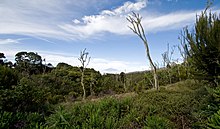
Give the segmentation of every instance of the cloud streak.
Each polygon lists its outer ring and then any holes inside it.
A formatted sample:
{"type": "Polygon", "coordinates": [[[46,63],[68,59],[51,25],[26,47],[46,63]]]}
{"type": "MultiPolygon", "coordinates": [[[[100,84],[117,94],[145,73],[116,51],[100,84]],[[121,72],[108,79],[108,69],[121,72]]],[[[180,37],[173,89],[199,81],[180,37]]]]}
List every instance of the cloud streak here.
{"type": "Polygon", "coordinates": [[[15,44],[22,43],[20,41],[29,39],[27,38],[23,38],[15,39],[11,39],[7,38],[9,39],[0,39],[0,45],[3,45],[8,44],[6,45],[11,44],[15,44]]]}
{"type": "Polygon", "coordinates": [[[125,23],[126,23],[126,16],[133,11],[139,11],[147,6],[147,2],[146,0],[142,0],[134,3],[130,2],[125,2],[122,6],[115,8],[117,9],[109,10],[104,10],[99,13],[99,15],[93,15],[85,16],[80,19],[74,19],[73,22],[75,24],[65,24],[58,26],[67,32],[72,33],[72,34],[76,32],[80,37],[85,38],[98,34],[105,32],[115,33],[116,34],[127,34],[128,30],[125,23]],[[117,26],[122,25],[120,28],[117,26]]]}
{"type": "Polygon", "coordinates": [[[100,34],[105,34],[106,32],[121,35],[128,35],[132,32],[127,28],[128,23],[125,18],[133,11],[142,13],[143,19],[143,25],[148,33],[181,28],[189,24],[192,24],[195,19],[195,16],[198,11],[187,11],[177,12],[166,14],[161,14],[149,12],[146,13],[145,10],[148,5],[148,0],[137,0],[133,2],[128,1],[120,6],[113,9],[100,11],[97,15],[86,15],[79,18],[74,19],[70,19],[70,17],[75,16],[79,16],[84,15],[77,13],[80,7],[88,8],[88,5],[86,6],[85,2],[92,4],[89,7],[96,4],[101,1],[96,0],[88,1],[90,0],[81,1],[79,2],[75,0],[48,0],[46,1],[42,0],[34,1],[21,0],[12,2],[13,1],[4,1],[0,3],[0,15],[2,16],[0,20],[0,34],[11,34],[29,36],[35,37],[39,37],[43,39],[48,39],[73,40],[95,37],[100,34]],[[71,9],[76,8],[75,11],[71,9]]]}
{"type": "Polygon", "coordinates": [[[142,0],[134,3],[130,2],[126,2],[121,6],[112,10],[105,10],[101,11],[98,15],[93,15],[85,16],[80,19],[75,19],[73,20],[73,24],[65,24],[58,26],[67,32],[72,33],[77,32],[78,35],[83,38],[87,38],[99,34],[107,32],[122,35],[127,35],[131,34],[131,32],[128,28],[129,23],[126,21],[126,17],[134,11],[135,12],[140,12],[143,16],[143,20],[142,22],[145,29],[148,33],[175,29],[179,29],[187,25],[192,24],[195,20],[195,16],[197,12],[200,12],[200,10],[196,11],[183,11],[166,14],[160,14],[145,12],[144,10],[147,6],[148,1],[144,0],[142,0]]]}

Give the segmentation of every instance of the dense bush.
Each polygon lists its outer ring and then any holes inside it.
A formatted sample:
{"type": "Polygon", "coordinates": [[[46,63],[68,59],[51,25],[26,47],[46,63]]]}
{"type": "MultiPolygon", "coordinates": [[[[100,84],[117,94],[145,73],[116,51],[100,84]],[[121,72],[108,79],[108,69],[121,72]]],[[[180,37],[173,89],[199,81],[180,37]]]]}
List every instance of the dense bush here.
{"type": "Polygon", "coordinates": [[[39,127],[44,127],[42,126],[44,125],[40,124],[45,122],[44,116],[40,115],[42,114],[34,113],[24,113],[20,112],[14,113],[10,112],[6,112],[2,111],[4,112],[0,112],[0,122],[1,120],[0,127],[2,129],[22,129],[20,128],[27,129],[34,128],[38,126],[39,127]]]}
{"type": "Polygon", "coordinates": [[[220,73],[220,47],[219,49],[220,43],[220,18],[218,14],[212,13],[211,10],[208,14],[206,10],[202,12],[202,14],[197,16],[195,26],[193,31],[192,32],[187,29],[189,28],[184,29],[185,35],[185,39],[187,43],[186,52],[188,57],[188,61],[192,67],[193,66],[199,72],[195,72],[193,73],[197,79],[203,80],[207,80],[214,84],[217,86],[219,81],[220,81],[219,77],[220,73]]]}
{"type": "Polygon", "coordinates": [[[208,119],[208,123],[207,124],[208,128],[212,129],[216,129],[220,128],[220,110],[218,111],[212,116],[208,119]]]}
{"type": "Polygon", "coordinates": [[[46,109],[48,92],[46,88],[35,85],[35,83],[27,78],[22,78],[19,84],[15,86],[12,87],[12,89],[2,90],[1,89],[0,102],[0,107],[3,111],[24,112],[45,112],[46,109]]]}
{"type": "Polygon", "coordinates": [[[15,70],[11,68],[4,66],[0,65],[0,90],[3,89],[11,89],[13,85],[14,86],[17,85],[18,81],[19,81],[18,72],[15,70]]]}
{"type": "Polygon", "coordinates": [[[93,103],[91,102],[83,103],[75,105],[72,106],[74,107],[65,108],[61,106],[59,106],[55,113],[51,115],[47,118],[47,122],[49,126],[49,127],[62,128],[98,128],[107,128],[111,129],[112,128],[116,128],[120,127],[123,122],[125,121],[128,116],[130,111],[131,100],[130,99],[122,100],[122,101],[109,98],[105,99],[101,100],[103,101],[93,103]]]}
{"type": "Polygon", "coordinates": [[[216,129],[220,127],[220,87],[217,87],[213,89],[209,88],[208,90],[209,90],[210,99],[209,102],[207,106],[204,110],[204,113],[203,113],[205,117],[208,117],[208,120],[203,123],[204,127],[206,127],[212,129],[216,129]]]}
{"type": "Polygon", "coordinates": [[[155,91],[149,91],[145,93],[143,92],[138,95],[132,95],[129,97],[121,98],[119,99],[110,97],[99,99],[92,101],[87,101],[76,103],[66,103],[57,106],[57,108],[53,114],[46,118],[46,125],[51,128],[117,128],[180,128],[190,128],[195,127],[194,124],[199,121],[205,121],[205,119],[197,114],[201,114],[203,107],[207,106],[208,101],[207,96],[208,93],[204,87],[204,83],[200,82],[200,83],[190,80],[185,81],[187,82],[182,82],[169,87],[162,88],[159,92],[155,91]]]}

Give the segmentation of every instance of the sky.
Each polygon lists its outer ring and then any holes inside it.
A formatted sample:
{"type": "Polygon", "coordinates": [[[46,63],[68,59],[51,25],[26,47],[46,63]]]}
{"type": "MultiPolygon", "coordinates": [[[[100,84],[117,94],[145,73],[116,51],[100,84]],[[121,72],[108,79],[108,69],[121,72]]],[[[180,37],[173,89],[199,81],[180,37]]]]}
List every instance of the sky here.
{"type": "MultiPolygon", "coordinates": [[[[81,51],[86,48],[89,53],[91,60],[88,66],[103,73],[115,73],[141,71],[150,69],[149,61],[147,60],[145,48],[143,42],[128,28],[129,22],[125,19],[133,12],[139,13],[142,17],[142,24],[144,27],[149,45],[151,57],[158,66],[162,66],[162,55],[167,49],[168,42],[171,46],[180,44],[178,38],[183,28],[187,26],[192,28],[195,23],[196,15],[200,14],[202,10],[206,7],[207,0],[80,0],[0,0],[0,52],[4,53],[7,59],[14,62],[15,54],[22,51],[35,52],[39,54],[44,59],[55,66],[60,62],[64,62],[73,66],[80,66],[79,56],[81,51]]],[[[220,12],[220,0],[215,0],[211,8],[213,12],[220,12]]],[[[182,60],[177,49],[176,49],[172,60],[182,60]]]]}

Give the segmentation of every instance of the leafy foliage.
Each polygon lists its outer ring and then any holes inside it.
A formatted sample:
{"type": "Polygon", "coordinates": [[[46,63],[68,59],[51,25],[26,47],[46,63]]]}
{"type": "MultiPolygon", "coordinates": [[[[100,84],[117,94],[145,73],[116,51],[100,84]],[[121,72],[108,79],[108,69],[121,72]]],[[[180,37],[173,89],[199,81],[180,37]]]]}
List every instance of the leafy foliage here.
{"type": "Polygon", "coordinates": [[[130,100],[126,100],[120,101],[113,99],[106,99],[97,103],[93,103],[89,102],[87,103],[74,105],[73,107],[68,110],[65,109],[68,109],[61,106],[59,106],[55,113],[50,116],[47,120],[47,122],[49,125],[49,127],[62,128],[107,128],[111,129],[112,128],[116,128],[120,126],[120,121],[121,123],[128,113],[130,109],[130,100]],[[110,110],[105,110],[108,108],[110,110]]]}
{"type": "Polygon", "coordinates": [[[1,66],[0,64],[0,74],[1,72],[0,77],[0,90],[3,89],[8,89],[13,88],[11,87],[17,85],[18,79],[19,81],[18,73],[17,71],[8,67],[4,66],[1,66]]]}
{"type": "Polygon", "coordinates": [[[185,29],[186,40],[187,40],[189,48],[187,49],[187,53],[189,58],[189,62],[198,70],[201,72],[197,72],[197,75],[195,74],[198,79],[204,79],[208,80],[216,85],[217,85],[219,81],[220,65],[219,63],[220,61],[220,20],[218,16],[216,14],[212,14],[211,11],[208,15],[206,11],[203,11],[201,15],[197,17],[195,26],[194,33],[190,33],[188,29],[185,29]]]}
{"type": "Polygon", "coordinates": [[[177,84],[166,89],[162,89],[158,92],[154,91],[149,91],[146,93],[142,93],[138,95],[128,96],[124,98],[116,99],[118,98],[107,97],[100,99],[92,101],[87,101],[76,103],[66,103],[59,105],[53,114],[46,118],[46,124],[51,128],[116,128],[176,128],[183,127],[188,128],[192,127],[194,123],[200,119],[196,114],[200,114],[202,105],[206,102],[206,98],[203,97],[208,94],[202,86],[205,83],[199,83],[189,80],[188,81],[177,84]],[[177,86],[181,88],[182,87],[187,87],[188,89],[183,90],[179,89],[175,89],[177,86]],[[198,90],[194,90],[198,88],[198,90]]]}
{"type": "Polygon", "coordinates": [[[173,127],[171,126],[169,120],[166,119],[166,118],[155,116],[148,116],[146,119],[144,129],[168,129],[173,127]]]}
{"type": "Polygon", "coordinates": [[[2,111],[10,111],[17,112],[15,111],[28,112],[33,112],[35,111],[44,112],[44,106],[46,106],[46,97],[48,94],[45,88],[37,86],[33,86],[35,85],[32,81],[27,79],[28,78],[22,78],[20,82],[17,86],[12,87],[11,89],[1,90],[0,108],[4,110],[2,111]]]}
{"type": "Polygon", "coordinates": [[[15,55],[16,65],[16,69],[17,69],[24,74],[30,75],[38,73],[41,73],[42,71],[42,61],[41,56],[36,53],[32,52],[19,52],[15,55]]]}
{"type": "Polygon", "coordinates": [[[25,113],[17,112],[19,113],[5,112],[0,112],[0,122],[1,120],[0,127],[2,129],[6,129],[10,128],[17,129],[23,128],[24,129],[28,129],[38,127],[45,127],[39,123],[41,123],[45,122],[45,120],[43,116],[37,113],[25,113]]]}
{"type": "Polygon", "coordinates": [[[220,127],[220,109],[218,112],[214,114],[211,118],[208,119],[208,124],[207,124],[209,129],[219,129],[220,127]]]}

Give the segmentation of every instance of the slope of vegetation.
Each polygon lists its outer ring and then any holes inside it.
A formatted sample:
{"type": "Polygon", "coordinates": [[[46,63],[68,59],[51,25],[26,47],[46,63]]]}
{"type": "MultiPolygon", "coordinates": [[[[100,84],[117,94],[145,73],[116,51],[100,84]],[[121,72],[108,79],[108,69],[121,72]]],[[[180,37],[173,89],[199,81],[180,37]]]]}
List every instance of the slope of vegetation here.
{"type": "Polygon", "coordinates": [[[154,79],[152,72],[150,71],[130,73],[110,74],[106,74],[102,75],[97,71],[93,69],[84,67],[74,67],[64,63],[59,63],[55,68],[50,64],[46,64],[46,61],[41,59],[41,56],[33,52],[20,52],[15,55],[16,64],[3,60],[6,58],[3,53],[0,53],[0,129],[17,129],[21,128],[26,129],[34,128],[39,129],[45,129],[49,128],[56,129],[74,128],[78,129],[85,128],[107,128],[111,129],[118,128],[170,129],[175,128],[205,128],[216,129],[220,127],[220,88],[219,84],[220,80],[220,21],[218,15],[210,13],[209,15],[205,10],[201,15],[197,17],[195,27],[192,33],[186,28],[183,34],[182,46],[184,61],[180,64],[172,64],[168,63],[166,67],[157,70],[157,75],[160,86],[159,90],[153,89],[154,79]]]}
{"type": "Polygon", "coordinates": [[[110,128],[108,129],[117,128],[165,128],[163,129],[172,128],[187,128],[191,127],[196,126],[196,123],[203,122],[205,119],[202,112],[202,108],[206,108],[209,98],[208,93],[202,82],[198,83],[192,80],[188,80],[183,82],[177,83],[172,86],[160,90],[159,92],[155,91],[149,91],[133,96],[129,96],[122,98],[107,97],[103,99],[96,101],[89,101],[77,103],[67,104],[60,104],[56,109],[54,114],[50,115],[47,119],[46,123],[48,123],[50,127],[59,128],[63,127],[72,128],[110,128]],[[187,90],[178,89],[182,87],[187,87],[187,90]]]}
{"type": "Polygon", "coordinates": [[[194,127],[202,128],[206,127],[207,117],[212,111],[208,105],[210,103],[210,99],[212,98],[206,88],[207,84],[204,82],[197,82],[193,80],[188,80],[176,83],[166,87],[161,88],[159,92],[154,90],[150,90],[139,94],[128,94],[124,97],[116,97],[110,96],[99,99],[95,101],[89,100],[70,103],[71,102],[58,104],[53,107],[53,112],[50,113],[50,115],[43,117],[42,114],[36,113],[17,113],[13,114],[8,112],[3,112],[1,117],[2,121],[2,127],[13,124],[17,127],[19,125],[26,128],[87,128],[107,128],[111,129],[115,128],[155,128],[155,129],[159,128],[163,129],[172,128],[190,128],[194,127]],[[9,123],[14,122],[16,123],[9,123]]]}

